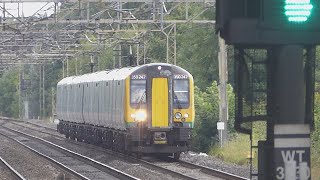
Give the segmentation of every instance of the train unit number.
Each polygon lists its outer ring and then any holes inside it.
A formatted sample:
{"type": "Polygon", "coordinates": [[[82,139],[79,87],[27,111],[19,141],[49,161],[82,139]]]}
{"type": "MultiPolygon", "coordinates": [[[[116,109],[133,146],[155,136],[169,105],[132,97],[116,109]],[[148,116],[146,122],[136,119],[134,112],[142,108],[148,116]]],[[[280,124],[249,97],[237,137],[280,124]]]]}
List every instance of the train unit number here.
{"type": "Polygon", "coordinates": [[[132,74],[131,79],[146,79],[146,75],[144,74],[139,74],[137,75],[133,75],[132,74]]]}
{"type": "Polygon", "coordinates": [[[185,75],[176,74],[175,76],[174,74],[174,79],[188,79],[188,77],[189,76],[185,75]]]}

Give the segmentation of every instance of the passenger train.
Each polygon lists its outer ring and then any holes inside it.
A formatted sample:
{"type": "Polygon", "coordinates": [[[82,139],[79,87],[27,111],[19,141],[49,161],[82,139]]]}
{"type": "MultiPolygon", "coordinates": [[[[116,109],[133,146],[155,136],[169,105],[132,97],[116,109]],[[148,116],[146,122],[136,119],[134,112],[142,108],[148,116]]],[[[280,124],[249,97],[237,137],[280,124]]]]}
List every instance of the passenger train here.
{"type": "Polygon", "coordinates": [[[103,71],[77,76],[73,76],[62,79],[57,85],[57,102],[56,109],[59,122],[57,126],[58,132],[65,134],[66,138],[100,145],[104,147],[125,153],[134,153],[140,157],[144,154],[158,154],[168,156],[172,155],[175,159],[179,159],[180,153],[189,149],[191,138],[191,131],[194,125],[195,110],[194,109],[194,89],[193,78],[191,74],[185,70],[177,66],[164,63],[153,63],[139,66],[103,71]]]}

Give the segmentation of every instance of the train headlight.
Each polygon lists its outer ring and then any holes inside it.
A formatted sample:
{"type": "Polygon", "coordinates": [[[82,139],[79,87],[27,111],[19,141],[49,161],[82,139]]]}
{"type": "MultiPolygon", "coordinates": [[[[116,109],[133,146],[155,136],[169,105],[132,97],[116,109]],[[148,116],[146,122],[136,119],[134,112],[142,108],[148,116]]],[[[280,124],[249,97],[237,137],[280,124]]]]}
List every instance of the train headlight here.
{"type": "Polygon", "coordinates": [[[176,114],[175,112],[175,117],[176,119],[180,119],[182,116],[183,115],[179,112],[177,112],[176,114]]]}
{"type": "Polygon", "coordinates": [[[147,117],[147,115],[145,111],[144,110],[140,110],[138,111],[134,114],[131,114],[131,117],[135,119],[135,121],[145,121],[147,117]]]}

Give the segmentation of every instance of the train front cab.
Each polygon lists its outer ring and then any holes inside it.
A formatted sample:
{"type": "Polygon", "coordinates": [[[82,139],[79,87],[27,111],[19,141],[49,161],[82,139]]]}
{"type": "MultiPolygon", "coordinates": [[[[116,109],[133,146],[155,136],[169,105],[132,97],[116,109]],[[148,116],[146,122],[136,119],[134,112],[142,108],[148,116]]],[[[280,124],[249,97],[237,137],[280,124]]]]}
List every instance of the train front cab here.
{"type": "Polygon", "coordinates": [[[166,66],[158,65],[156,66],[149,66],[146,70],[133,73],[127,81],[128,89],[127,95],[128,99],[128,107],[127,120],[132,143],[133,142],[132,151],[135,152],[150,154],[159,154],[170,155],[174,154],[174,158],[179,158],[180,153],[188,150],[191,139],[191,130],[193,127],[194,113],[193,82],[192,76],[184,70],[175,66],[166,66]]]}

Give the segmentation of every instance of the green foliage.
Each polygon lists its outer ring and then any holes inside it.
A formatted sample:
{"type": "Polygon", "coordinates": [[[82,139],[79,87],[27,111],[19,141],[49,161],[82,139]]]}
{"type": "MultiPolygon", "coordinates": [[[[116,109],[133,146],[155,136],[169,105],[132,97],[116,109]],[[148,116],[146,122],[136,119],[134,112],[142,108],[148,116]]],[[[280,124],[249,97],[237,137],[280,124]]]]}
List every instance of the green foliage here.
{"type": "Polygon", "coordinates": [[[315,104],[314,111],[315,115],[314,116],[315,125],[314,123],[314,130],[311,135],[312,140],[311,153],[312,172],[313,179],[320,178],[320,172],[318,171],[320,168],[320,95],[318,92],[315,94],[315,98],[314,103],[315,104]]]}
{"type": "Polygon", "coordinates": [[[215,80],[218,80],[218,49],[219,51],[218,43],[218,39],[213,29],[207,27],[187,25],[181,25],[177,30],[182,33],[177,34],[177,52],[179,52],[177,55],[177,64],[182,67],[188,70],[194,77],[196,85],[202,90],[203,90],[210,84],[215,80]]]}
{"type": "Polygon", "coordinates": [[[14,117],[18,117],[19,111],[19,106],[18,102],[19,102],[18,96],[19,90],[18,92],[19,84],[19,77],[16,70],[12,70],[12,71],[5,72],[0,79],[0,115],[5,116],[14,117]]]}
{"type": "Polygon", "coordinates": [[[163,34],[159,34],[159,33],[157,34],[152,34],[151,37],[150,42],[148,43],[149,47],[148,45],[149,52],[148,55],[151,59],[151,62],[166,62],[166,39],[163,34]]]}
{"type": "MultiPolygon", "coordinates": [[[[217,123],[219,120],[219,94],[218,85],[215,80],[211,85],[212,86],[207,87],[203,93],[197,86],[195,89],[195,107],[196,111],[195,126],[193,130],[193,144],[192,146],[196,151],[207,152],[211,146],[213,146],[218,142],[218,138],[217,123]]],[[[229,103],[234,101],[234,95],[232,89],[230,85],[228,85],[227,88],[229,103]]],[[[230,126],[233,122],[233,115],[229,120],[230,126]]],[[[229,112],[233,114],[234,109],[230,107],[229,112]]]]}

